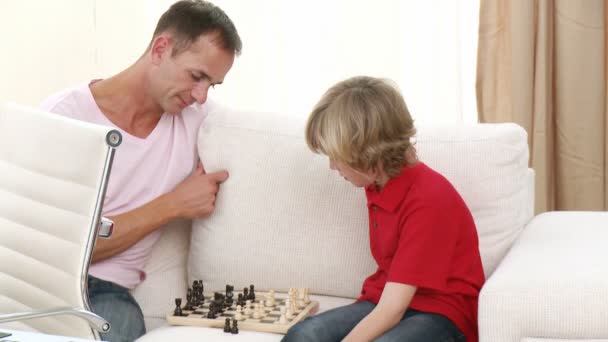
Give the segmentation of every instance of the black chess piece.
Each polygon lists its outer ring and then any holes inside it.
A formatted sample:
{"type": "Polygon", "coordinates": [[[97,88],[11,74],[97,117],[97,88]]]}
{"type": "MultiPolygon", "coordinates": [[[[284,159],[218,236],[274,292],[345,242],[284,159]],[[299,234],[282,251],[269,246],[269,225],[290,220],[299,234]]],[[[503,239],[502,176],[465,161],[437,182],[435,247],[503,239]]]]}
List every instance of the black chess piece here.
{"type": "Polygon", "coordinates": [[[175,301],[176,307],[174,311],[174,316],[183,316],[182,310],[181,307],[182,299],[180,298],[175,298],[175,301]]]}
{"type": "Polygon", "coordinates": [[[209,310],[207,314],[207,318],[214,319],[217,317],[218,310],[214,301],[211,301],[209,305],[209,310]]]}
{"type": "Polygon", "coordinates": [[[244,307],[245,305],[245,300],[243,298],[243,294],[241,293],[239,293],[237,299],[237,305],[241,305],[239,306],[244,307]]]}
{"type": "Polygon", "coordinates": [[[188,310],[193,310],[192,301],[193,296],[192,289],[188,288],[186,298],[187,298],[187,302],[185,308],[183,309],[188,310]]]}
{"type": "Polygon", "coordinates": [[[214,295],[213,301],[217,309],[218,314],[219,313],[223,313],[224,312],[225,304],[225,296],[219,292],[215,292],[214,295]]]}
{"type": "Polygon", "coordinates": [[[253,301],[251,302],[255,301],[255,298],[254,285],[250,285],[249,294],[247,299],[249,299],[253,301]]]}
{"type": "Polygon", "coordinates": [[[243,290],[243,299],[244,301],[250,299],[248,298],[249,296],[249,291],[247,287],[246,286],[243,290]]]}
{"type": "Polygon", "coordinates": [[[233,302],[233,298],[234,294],[233,293],[234,287],[230,285],[226,285],[226,294],[225,307],[231,307],[234,301],[233,302]]]}
{"type": "Polygon", "coordinates": [[[200,306],[199,292],[198,287],[199,289],[199,285],[197,280],[194,280],[192,286],[192,304],[195,306],[200,306]]]}
{"type": "Polygon", "coordinates": [[[232,319],[232,324],[231,333],[234,334],[238,334],[239,332],[238,325],[238,321],[236,319],[232,319]]]}
{"type": "Polygon", "coordinates": [[[225,333],[229,333],[231,332],[230,319],[231,318],[226,318],[225,321],[224,331],[225,333]]]}

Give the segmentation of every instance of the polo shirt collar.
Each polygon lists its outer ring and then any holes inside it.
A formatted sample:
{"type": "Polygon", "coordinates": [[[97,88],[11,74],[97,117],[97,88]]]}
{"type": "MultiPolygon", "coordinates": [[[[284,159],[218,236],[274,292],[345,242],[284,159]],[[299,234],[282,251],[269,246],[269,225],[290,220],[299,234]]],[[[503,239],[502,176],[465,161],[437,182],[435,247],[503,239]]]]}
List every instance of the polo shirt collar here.
{"type": "Polygon", "coordinates": [[[418,162],[412,166],[404,166],[400,174],[390,179],[384,186],[380,192],[378,192],[375,185],[366,186],[367,203],[368,207],[375,205],[389,212],[393,212],[406,196],[407,193],[413,184],[420,169],[424,167],[423,162],[418,162]]]}

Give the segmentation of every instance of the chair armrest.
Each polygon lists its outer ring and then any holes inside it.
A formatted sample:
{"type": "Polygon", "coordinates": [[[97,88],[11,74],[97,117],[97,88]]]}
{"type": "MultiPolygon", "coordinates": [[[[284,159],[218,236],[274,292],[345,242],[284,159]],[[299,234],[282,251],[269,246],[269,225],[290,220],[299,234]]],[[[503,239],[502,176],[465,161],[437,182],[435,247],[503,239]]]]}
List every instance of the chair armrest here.
{"type": "Polygon", "coordinates": [[[109,322],[94,313],[83,309],[70,307],[61,307],[57,308],[38,310],[23,313],[5,314],[0,315],[0,323],[38,318],[59,315],[73,315],[81,318],[87,321],[92,328],[99,332],[105,333],[110,331],[111,328],[109,322]]]}
{"type": "Polygon", "coordinates": [[[489,278],[481,291],[479,301],[479,324],[480,342],[507,342],[518,341],[528,337],[573,339],[580,338],[595,339],[608,336],[608,326],[605,319],[608,315],[608,301],[604,300],[608,291],[608,250],[605,246],[608,239],[608,212],[553,212],[538,215],[528,224],[496,270],[489,278]]]}

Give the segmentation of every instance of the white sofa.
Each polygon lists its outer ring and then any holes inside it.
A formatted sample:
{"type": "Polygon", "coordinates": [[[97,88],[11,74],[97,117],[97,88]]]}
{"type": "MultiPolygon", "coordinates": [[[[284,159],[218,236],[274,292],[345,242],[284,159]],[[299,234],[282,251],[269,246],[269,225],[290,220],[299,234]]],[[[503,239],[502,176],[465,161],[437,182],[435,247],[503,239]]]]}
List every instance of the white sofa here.
{"type": "MultiPolygon", "coordinates": [[[[165,316],[175,308],[174,297],[185,297],[187,286],[195,279],[204,279],[206,292],[223,289],[226,284],[233,284],[237,290],[254,283],[257,290],[285,291],[290,287],[309,287],[320,304],[321,311],[351,302],[358,296],[363,279],[375,269],[369,250],[364,191],[355,188],[329,169],[327,158],[314,154],[307,149],[303,136],[305,118],[297,119],[277,114],[238,112],[219,107],[209,114],[199,134],[199,149],[207,170],[227,169],[231,177],[221,186],[215,214],[207,219],[195,220],[190,229],[190,222],[175,222],[166,227],[146,267],[147,278],[133,293],[144,311],[148,333],[138,341],[221,341],[225,340],[262,341],[280,341],[281,335],[241,331],[239,335],[225,334],[222,329],[167,326],[165,316]]],[[[494,287],[493,272],[533,216],[534,174],[528,167],[527,133],[516,124],[477,124],[464,126],[419,126],[416,144],[420,159],[446,176],[456,187],[468,205],[476,221],[485,273],[494,287]]],[[[488,309],[480,310],[480,321],[493,329],[487,316],[501,310],[500,306],[493,311],[488,309]]],[[[482,328],[481,341],[499,341],[494,333],[482,328]]]]}

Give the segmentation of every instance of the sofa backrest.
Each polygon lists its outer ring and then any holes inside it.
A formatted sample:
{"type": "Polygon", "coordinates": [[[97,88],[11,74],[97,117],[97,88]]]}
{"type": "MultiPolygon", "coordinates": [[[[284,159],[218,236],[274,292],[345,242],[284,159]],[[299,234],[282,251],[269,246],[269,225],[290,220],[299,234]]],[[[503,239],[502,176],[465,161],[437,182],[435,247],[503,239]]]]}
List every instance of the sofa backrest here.
{"type": "MultiPolygon", "coordinates": [[[[327,158],[308,151],[303,136],[304,119],[295,119],[276,114],[239,112],[224,109],[211,112],[201,128],[199,136],[199,152],[208,172],[226,168],[231,176],[221,187],[216,203],[216,212],[209,218],[195,220],[193,224],[187,271],[189,283],[201,278],[209,291],[222,290],[228,283],[239,289],[254,283],[258,290],[272,289],[285,292],[289,287],[309,287],[313,293],[357,298],[363,280],[376,269],[369,250],[364,190],[355,188],[329,169],[327,158]]],[[[472,211],[480,238],[480,247],[486,276],[491,273],[532,214],[529,181],[527,136],[522,128],[514,124],[478,124],[467,126],[420,127],[416,143],[420,159],[447,177],[456,187],[472,211]]]]}

